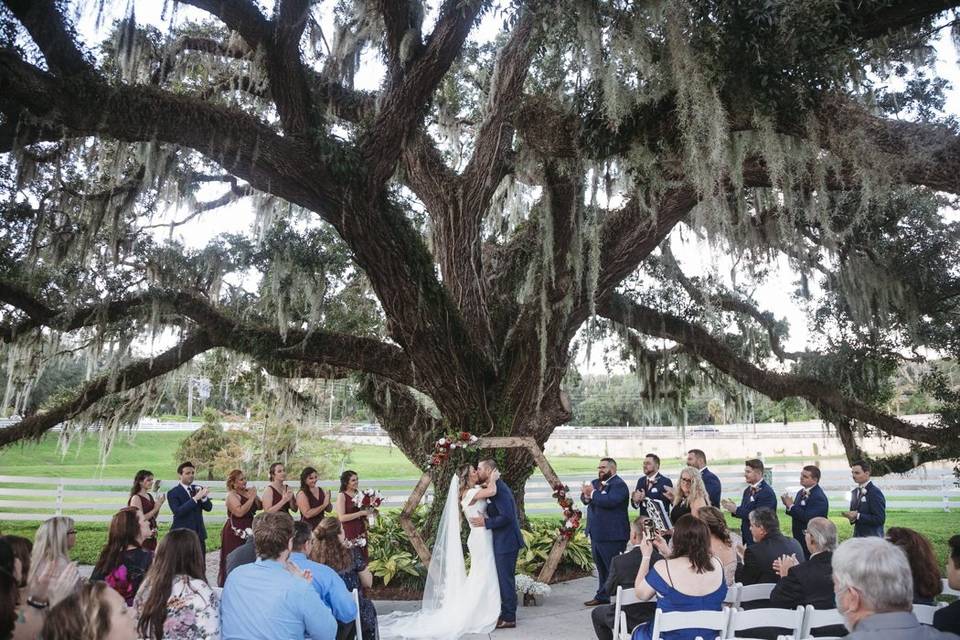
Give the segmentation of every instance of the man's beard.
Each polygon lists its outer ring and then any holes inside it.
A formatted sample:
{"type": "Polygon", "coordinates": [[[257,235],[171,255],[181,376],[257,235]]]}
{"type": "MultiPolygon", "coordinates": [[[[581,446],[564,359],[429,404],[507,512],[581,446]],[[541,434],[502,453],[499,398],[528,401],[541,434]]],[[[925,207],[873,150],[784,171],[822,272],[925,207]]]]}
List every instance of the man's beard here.
{"type": "Polygon", "coordinates": [[[609,479],[612,475],[610,472],[600,472],[599,474],[599,478],[601,481],[605,481],[609,479]]]}

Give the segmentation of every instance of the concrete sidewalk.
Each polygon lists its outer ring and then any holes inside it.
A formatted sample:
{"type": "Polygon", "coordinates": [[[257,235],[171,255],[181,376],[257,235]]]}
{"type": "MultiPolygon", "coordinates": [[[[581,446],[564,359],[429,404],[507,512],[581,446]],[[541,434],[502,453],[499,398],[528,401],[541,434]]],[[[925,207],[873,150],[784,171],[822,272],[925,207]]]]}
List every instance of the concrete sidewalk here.
{"type": "MultiPolygon", "coordinates": [[[[567,582],[551,585],[551,594],[542,600],[542,605],[529,607],[519,606],[517,613],[517,627],[513,629],[498,630],[486,635],[476,634],[462,637],[466,640],[490,639],[495,640],[591,640],[596,638],[590,618],[591,608],[585,607],[582,602],[590,599],[596,591],[597,577],[586,577],[567,582]]],[[[420,605],[419,601],[374,601],[379,615],[397,611],[407,611],[416,610],[420,605]]]]}

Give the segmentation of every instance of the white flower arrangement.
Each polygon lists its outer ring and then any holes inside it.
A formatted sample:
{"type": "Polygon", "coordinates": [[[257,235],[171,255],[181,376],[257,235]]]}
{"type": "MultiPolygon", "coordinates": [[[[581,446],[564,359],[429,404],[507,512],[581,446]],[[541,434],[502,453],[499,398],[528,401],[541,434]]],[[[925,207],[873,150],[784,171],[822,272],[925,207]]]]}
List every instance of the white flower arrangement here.
{"type": "Polygon", "coordinates": [[[352,540],[345,540],[345,546],[349,548],[361,548],[366,547],[367,543],[366,537],[361,536],[357,538],[352,540]]]}
{"type": "Polygon", "coordinates": [[[527,594],[535,596],[548,596],[551,592],[551,587],[544,583],[537,581],[531,577],[524,574],[517,574],[515,577],[516,591],[520,594],[527,594]]]}

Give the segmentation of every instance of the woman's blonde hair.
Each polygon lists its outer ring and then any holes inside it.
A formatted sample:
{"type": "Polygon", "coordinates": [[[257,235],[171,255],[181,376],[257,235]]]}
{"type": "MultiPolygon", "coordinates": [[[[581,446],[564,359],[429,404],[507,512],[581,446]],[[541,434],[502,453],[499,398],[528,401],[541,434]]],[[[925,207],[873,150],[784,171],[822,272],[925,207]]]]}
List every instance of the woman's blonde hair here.
{"type": "Polygon", "coordinates": [[[684,497],[681,490],[683,474],[687,473],[691,478],[691,485],[689,493],[686,497],[686,501],[688,505],[692,505],[697,499],[702,499],[709,505],[709,499],[699,470],[691,466],[687,466],[682,469],[678,481],[678,485],[674,495],[673,507],[678,506],[684,497]]]}
{"type": "Polygon", "coordinates": [[[473,468],[473,464],[467,463],[459,467],[457,471],[457,475],[459,479],[459,498],[462,500],[465,493],[468,488],[467,485],[470,474],[473,468]]]}
{"type": "Polygon", "coordinates": [[[45,521],[38,529],[35,538],[31,558],[28,582],[32,581],[36,575],[50,563],[62,560],[69,561],[69,552],[67,544],[68,532],[74,529],[75,524],[72,518],[61,516],[56,516],[45,521]]]}

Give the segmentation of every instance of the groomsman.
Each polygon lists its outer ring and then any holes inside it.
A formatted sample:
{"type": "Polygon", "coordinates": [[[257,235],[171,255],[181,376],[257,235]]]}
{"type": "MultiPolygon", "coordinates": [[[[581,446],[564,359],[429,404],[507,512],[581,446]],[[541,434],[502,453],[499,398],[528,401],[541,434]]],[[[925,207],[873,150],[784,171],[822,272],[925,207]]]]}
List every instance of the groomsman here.
{"type": "Polygon", "coordinates": [[[728,499],[722,500],[722,506],[736,517],[741,519],[741,534],[744,545],[749,546],[755,543],[750,530],[749,514],[755,509],[763,507],[770,508],[775,514],[777,507],[777,498],[772,488],[763,479],[764,464],[760,459],[750,459],[745,462],[744,477],[748,487],[744,490],[740,506],[728,499]]]}
{"type": "Polygon", "coordinates": [[[183,528],[192,530],[198,535],[204,556],[206,552],[205,542],[207,535],[203,519],[202,511],[211,511],[213,506],[209,496],[209,488],[202,488],[193,484],[195,469],[192,462],[183,462],[178,466],[177,471],[181,482],[167,492],[167,501],[174,515],[171,529],[183,528]]]}
{"type": "Polygon", "coordinates": [[[602,458],[598,467],[598,478],[589,483],[584,483],[581,495],[582,502],[588,506],[586,533],[590,538],[592,555],[598,571],[599,587],[593,599],[585,603],[586,607],[609,603],[610,597],[605,588],[612,559],[624,551],[630,535],[630,526],[628,517],[629,489],[625,482],[618,476],[616,462],[611,458],[602,458]]]}
{"type": "Polygon", "coordinates": [[[650,516],[642,501],[647,497],[660,501],[664,506],[667,514],[669,514],[671,502],[667,495],[667,488],[672,489],[672,481],[659,473],[660,459],[655,453],[646,454],[643,467],[644,477],[638,479],[636,487],[631,497],[631,503],[633,507],[638,509],[640,516],[650,516]]]}
{"type": "Polygon", "coordinates": [[[721,500],[722,488],[720,478],[707,468],[706,454],[701,450],[697,449],[692,449],[688,451],[687,460],[687,464],[700,470],[703,482],[709,497],[710,504],[715,507],[721,508],[721,500]]]}
{"type": "Polygon", "coordinates": [[[854,462],[851,468],[852,479],[859,485],[852,491],[850,509],[842,514],[854,525],[854,537],[884,536],[885,513],[885,498],[883,494],[871,481],[871,466],[869,462],[861,460],[854,462]]]}
{"type": "Polygon", "coordinates": [[[803,467],[800,477],[801,490],[792,499],[786,492],[781,498],[786,508],[786,512],[792,519],[792,535],[800,544],[805,558],[810,559],[810,552],[805,541],[805,533],[809,521],[815,517],[827,518],[829,507],[828,498],[819,486],[821,472],[818,467],[811,465],[803,467]]]}

